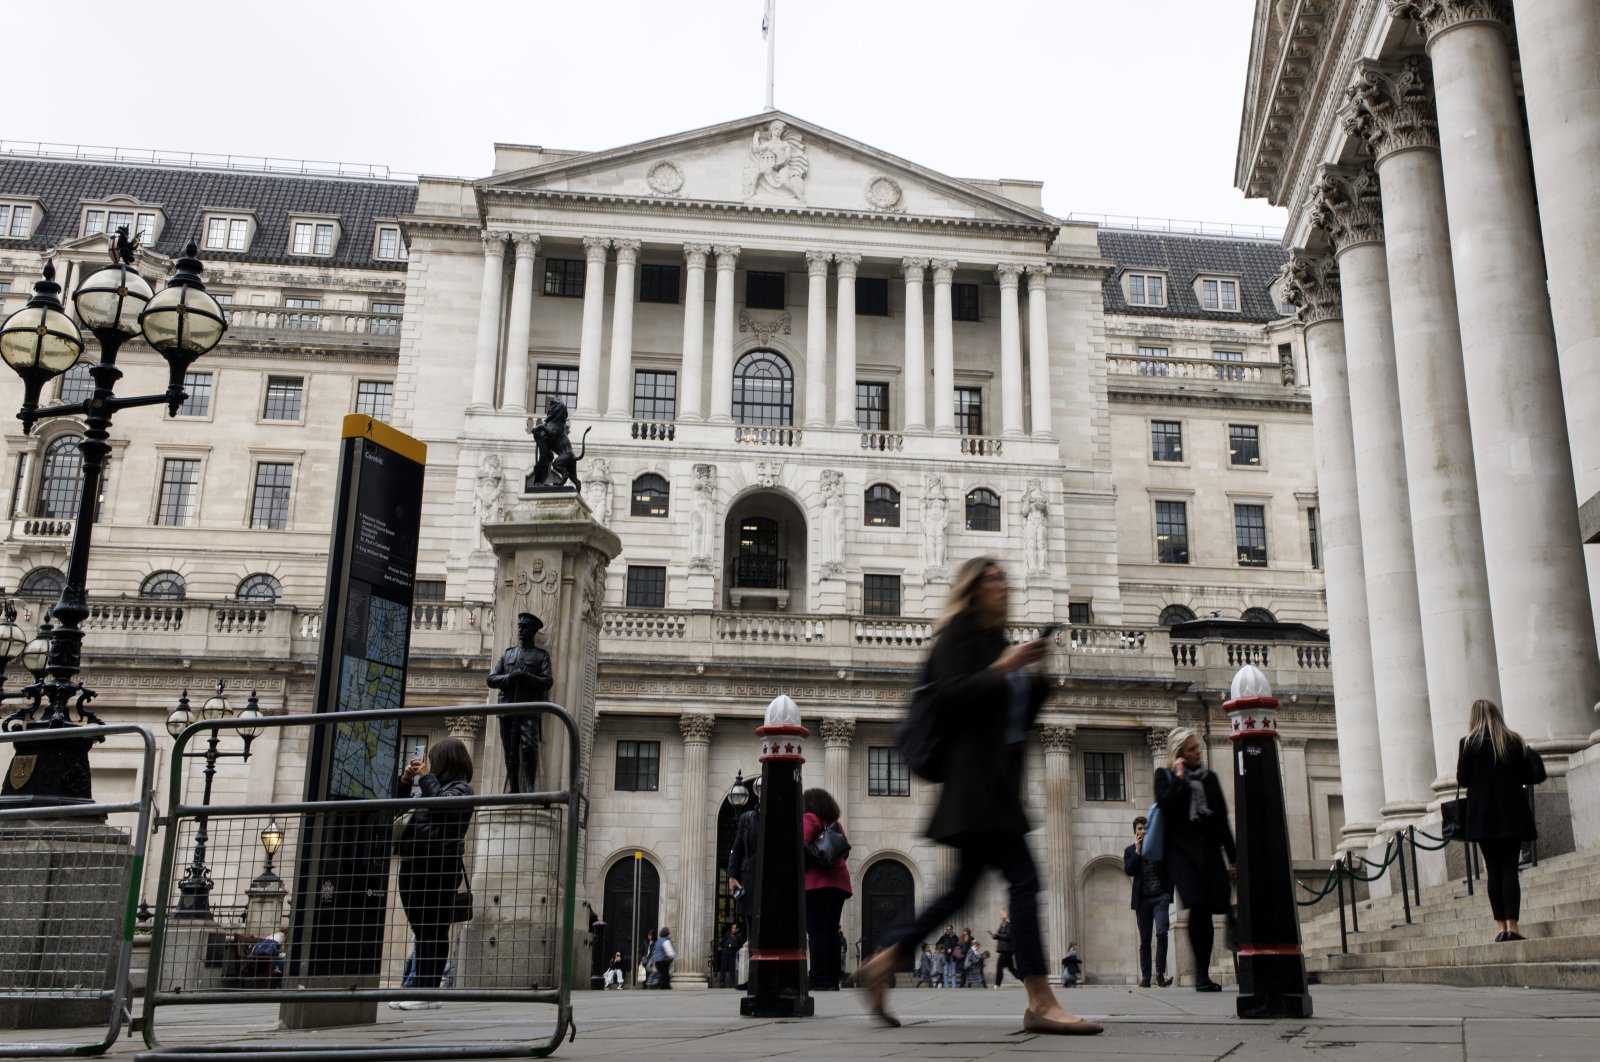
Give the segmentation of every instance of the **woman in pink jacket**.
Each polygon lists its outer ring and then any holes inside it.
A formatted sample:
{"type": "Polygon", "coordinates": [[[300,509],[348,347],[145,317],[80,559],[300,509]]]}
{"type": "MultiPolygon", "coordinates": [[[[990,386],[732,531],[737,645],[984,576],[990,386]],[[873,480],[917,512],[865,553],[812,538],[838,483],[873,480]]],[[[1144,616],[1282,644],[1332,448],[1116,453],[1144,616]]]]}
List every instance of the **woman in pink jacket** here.
{"type": "Polygon", "coordinates": [[[812,843],[830,826],[839,822],[840,810],[834,798],[825,789],[813,788],[803,793],[803,841],[806,846],[804,873],[806,924],[809,951],[808,984],[812,991],[839,989],[842,974],[839,947],[841,914],[845,902],[852,894],[851,879],[846,860],[841,858],[831,865],[825,865],[812,853],[812,843]]]}

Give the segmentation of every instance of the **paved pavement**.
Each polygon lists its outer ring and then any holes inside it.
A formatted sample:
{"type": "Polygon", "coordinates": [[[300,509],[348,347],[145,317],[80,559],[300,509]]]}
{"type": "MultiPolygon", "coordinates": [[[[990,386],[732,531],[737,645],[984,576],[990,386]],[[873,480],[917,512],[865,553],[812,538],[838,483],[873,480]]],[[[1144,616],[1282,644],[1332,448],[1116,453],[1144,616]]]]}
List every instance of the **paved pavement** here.
{"type": "MultiPolygon", "coordinates": [[[[1168,1062],[1339,1059],[1345,1062],[1600,1060],[1600,992],[1415,986],[1323,986],[1314,988],[1314,1019],[1244,1023],[1233,1016],[1235,991],[1208,996],[1188,990],[1089,986],[1059,993],[1069,1007],[1108,1026],[1095,1038],[1042,1037],[1021,1032],[1022,992],[1009,986],[1001,990],[899,990],[891,994],[891,1006],[906,1024],[886,1030],[871,1019],[859,992],[819,993],[816,1017],[795,1022],[739,1018],[737,994],[729,991],[583,992],[575,996],[576,1039],[557,1049],[557,1059],[743,1060],[1035,1059],[1047,1053],[1128,1062],[1159,1059],[1168,1062]]],[[[431,1011],[396,1012],[382,1007],[377,1025],[315,1034],[324,1043],[362,1043],[382,1051],[384,1045],[549,1039],[554,1015],[549,1007],[462,1003],[431,1011]]],[[[277,1031],[275,1006],[163,1007],[158,1016],[162,1042],[250,1043],[263,1049],[312,1036],[277,1031]]],[[[71,1040],[60,1033],[0,1032],[0,1057],[7,1043],[71,1040]]],[[[109,1057],[129,1057],[143,1046],[124,1034],[109,1057]]]]}

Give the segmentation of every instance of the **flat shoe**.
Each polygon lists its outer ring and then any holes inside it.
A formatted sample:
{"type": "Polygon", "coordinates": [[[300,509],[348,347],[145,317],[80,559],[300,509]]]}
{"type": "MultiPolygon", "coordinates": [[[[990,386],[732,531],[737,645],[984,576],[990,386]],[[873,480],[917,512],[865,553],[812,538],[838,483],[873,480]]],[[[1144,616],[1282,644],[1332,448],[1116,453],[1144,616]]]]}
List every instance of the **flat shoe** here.
{"type": "Polygon", "coordinates": [[[1500,931],[1494,939],[1496,943],[1508,941],[1510,935],[1505,931],[1500,931]]]}
{"type": "Polygon", "coordinates": [[[893,1015],[887,1011],[886,1004],[888,975],[880,975],[863,967],[858,973],[858,978],[862,983],[862,988],[866,992],[869,1005],[875,1017],[886,1026],[896,1028],[901,1026],[901,1022],[893,1015]]]}
{"type": "Polygon", "coordinates": [[[1103,1027],[1099,1024],[1081,1019],[1065,1021],[1038,1016],[1031,1008],[1025,1010],[1023,1027],[1025,1031],[1033,1033],[1059,1035],[1096,1035],[1103,1032],[1103,1027]]]}
{"type": "Polygon", "coordinates": [[[1196,992],[1218,992],[1222,991],[1222,986],[1215,982],[1209,981],[1205,983],[1196,985],[1196,992]]]}

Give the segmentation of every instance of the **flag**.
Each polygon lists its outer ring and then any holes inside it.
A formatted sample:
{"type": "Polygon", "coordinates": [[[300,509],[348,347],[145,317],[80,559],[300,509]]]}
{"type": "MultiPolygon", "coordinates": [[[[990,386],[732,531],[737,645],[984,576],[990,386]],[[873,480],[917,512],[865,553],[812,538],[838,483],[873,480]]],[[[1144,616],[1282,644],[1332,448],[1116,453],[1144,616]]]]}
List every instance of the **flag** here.
{"type": "Polygon", "coordinates": [[[769,33],[772,5],[772,0],[765,0],[763,16],[761,27],[763,40],[767,39],[769,33]]]}

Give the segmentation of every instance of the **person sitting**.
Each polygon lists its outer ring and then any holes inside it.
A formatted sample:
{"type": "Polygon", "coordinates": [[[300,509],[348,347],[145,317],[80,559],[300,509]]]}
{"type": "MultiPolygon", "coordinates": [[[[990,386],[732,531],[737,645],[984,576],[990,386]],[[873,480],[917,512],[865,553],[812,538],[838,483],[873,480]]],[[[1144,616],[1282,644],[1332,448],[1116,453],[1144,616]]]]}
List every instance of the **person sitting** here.
{"type": "Polygon", "coordinates": [[[622,990],[624,982],[625,963],[621,950],[614,952],[613,958],[604,973],[604,989],[608,990],[614,988],[622,990]]]}
{"type": "Polygon", "coordinates": [[[1064,988],[1076,986],[1080,982],[1081,976],[1081,961],[1079,957],[1076,941],[1070,943],[1067,955],[1063,960],[1062,967],[1062,984],[1064,988]]]}

